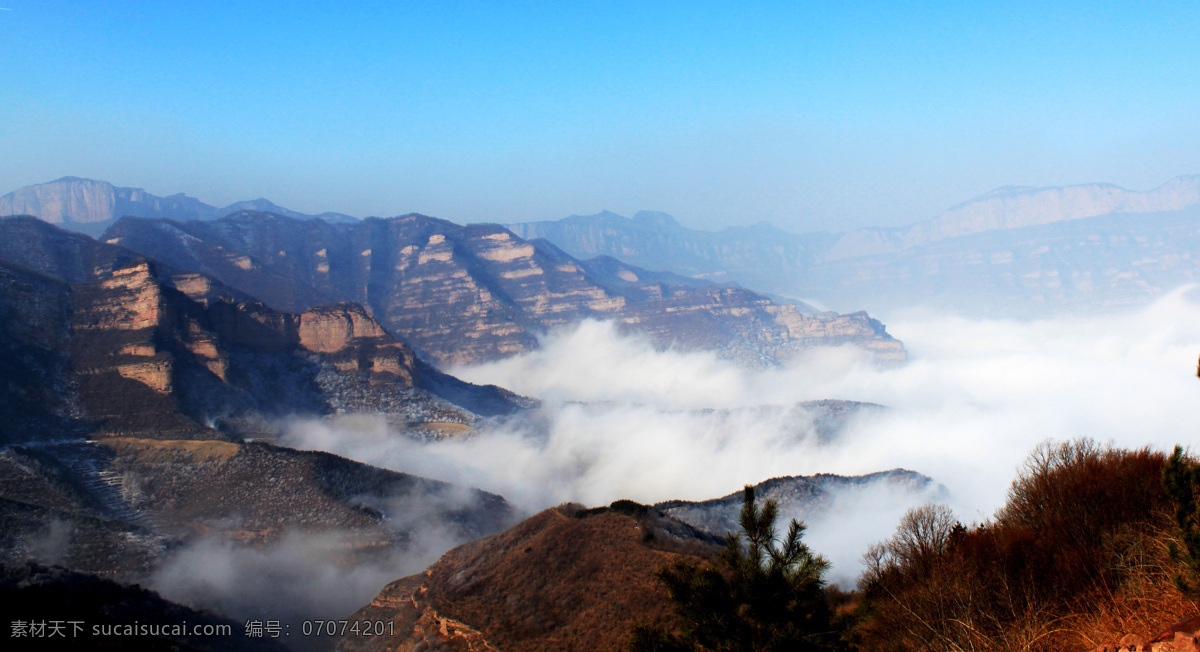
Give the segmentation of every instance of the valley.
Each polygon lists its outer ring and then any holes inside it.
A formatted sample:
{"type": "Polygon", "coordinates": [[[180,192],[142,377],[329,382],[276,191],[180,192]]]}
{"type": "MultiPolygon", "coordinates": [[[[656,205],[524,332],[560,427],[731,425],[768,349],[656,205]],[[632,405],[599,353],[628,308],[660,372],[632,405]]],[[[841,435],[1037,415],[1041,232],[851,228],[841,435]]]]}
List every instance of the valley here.
{"type": "Polygon", "coordinates": [[[1199,11],[1187,3],[758,3],[108,2],[0,2],[0,491],[0,599],[9,617],[0,650],[387,652],[1200,652],[1200,158],[1199,11]]]}
{"type": "Polygon", "coordinates": [[[1200,308],[1184,282],[1188,244],[1187,189],[1142,198],[1071,190],[1048,205],[1090,200],[1094,208],[1046,213],[1040,191],[1019,190],[954,209],[930,225],[888,235],[784,236],[756,227],[715,237],[682,228],[666,215],[601,216],[530,225],[458,224],[417,214],[386,218],[309,217],[263,202],[199,211],[99,182],[71,179],[5,196],[58,217],[0,217],[0,516],[5,576],[25,578],[21,595],[77,584],[98,595],[139,584],[155,592],[140,602],[147,618],[197,609],[223,622],[349,620],[386,625],[386,635],[356,633],[307,639],[243,641],[299,649],[624,650],[636,626],[671,631],[675,611],[660,574],[668,565],[710,565],[739,528],[743,484],[774,505],[779,522],[804,522],[803,539],[824,562],[830,613],[845,618],[880,585],[879,568],[907,569],[903,557],[871,557],[910,513],[937,504],[975,537],[987,534],[988,513],[1005,514],[1005,488],[1024,457],[1044,440],[1073,441],[1083,433],[1125,445],[1169,446],[1192,419],[1189,359],[1200,308]],[[965,295],[1021,313],[1030,286],[1002,301],[978,288],[1000,288],[1005,265],[1021,262],[1027,280],[1045,256],[1071,256],[1081,242],[1093,243],[1085,258],[1110,281],[1042,297],[1046,306],[1090,305],[1073,317],[1030,321],[942,315],[921,297],[940,297],[969,313],[965,295]],[[864,306],[926,306],[884,324],[864,311],[838,314],[786,296],[824,297],[780,282],[785,270],[854,302],[856,278],[864,306]],[[966,270],[974,248],[1013,254],[991,262],[990,280],[966,270]],[[915,258],[938,290],[915,283],[915,258]],[[1152,394],[1135,410],[1125,396],[1152,394]],[[877,250],[847,248],[866,237],[877,250]]]}

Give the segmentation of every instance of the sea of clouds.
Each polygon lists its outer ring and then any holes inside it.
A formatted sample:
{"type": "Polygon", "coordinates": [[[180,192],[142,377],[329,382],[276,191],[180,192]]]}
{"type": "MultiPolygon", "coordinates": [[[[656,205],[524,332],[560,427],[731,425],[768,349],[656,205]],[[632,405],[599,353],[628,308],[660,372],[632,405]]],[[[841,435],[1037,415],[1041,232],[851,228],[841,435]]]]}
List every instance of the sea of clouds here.
{"type": "MultiPolygon", "coordinates": [[[[289,423],[280,442],[299,448],[325,450],[374,465],[497,492],[528,512],[568,501],[598,506],[622,498],[648,503],[671,499],[702,500],[722,496],[772,477],[824,473],[855,475],[901,467],[928,475],[948,490],[946,501],[965,523],[986,520],[1001,504],[1020,463],[1039,441],[1087,437],[1125,447],[1187,445],[1197,437],[1200,386],[1195,363],[1200,350],[1200,306],[1191,288],[1182,288],[1141,309],[1118,314],[1066,317],[1037,321],[979,320],[915,309],[887,316],[888,331],[904,342],[911,358],[905,366],[878,367],[866,352],[851,346],[809,350],[774,369],[747,369],[707,352],[658,351],[643,337],[621,335],[611,323],[589,321],[545,335],[538,350],[494,363],[450,369],[451,373],[475,383],[493,383],[543,401],[536,416],[493,423],[474,436],[424,444],[395,433],[381,420],[362,416],[289,423]],[[838,399],[876,403],[889,409],[868,411],[851,420],[831,441],[819,442],[793,407],[799,401],[838,399]]],[[[903,512],[931,495],[877,489],[839,497],[825,516],[809,522],[808,543],[834,561],[837,581],[848,582],[861,570],[857,559],[870,543],[889,536],[903,512]]]]}

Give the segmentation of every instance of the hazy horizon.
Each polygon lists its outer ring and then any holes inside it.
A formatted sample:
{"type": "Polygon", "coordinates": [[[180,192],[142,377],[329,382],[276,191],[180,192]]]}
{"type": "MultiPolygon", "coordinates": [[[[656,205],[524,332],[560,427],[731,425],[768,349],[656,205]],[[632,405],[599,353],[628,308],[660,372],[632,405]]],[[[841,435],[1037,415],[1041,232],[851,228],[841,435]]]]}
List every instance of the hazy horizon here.
{"type": "Polygon", "coordinates": [[[1195,67],[1200,16],[1181,8],[1124,4],[1100,8],[1080,3],[898,8],[855,3],[824,7],[771,2],[733,8],[714,3],[593,5],[544,10],[535,7],[366,3],[348,9],[319,3],[147,5],[133,2],[47,4],[19,1],[0,14],[0,32],[6,39],[0,131],[13,154],[0,163],[3,192],[67,175],[101,179],[163,195],[183,192],[217,206],[261,196],[305,214],[336,211],[362,216],[419,212],[461,223],[544,220],[608,210],[628,216],[641,209],[669,212],[689,227],[711,230],[763,221],[793,232],[904,225],[928,219],[960,202],[1005,185],[1045,187],[1104,182],[1147,191],[1173,177],[1200,172],[1200,89],[1182,82],[1195,67]]]}
{"type": "MultiPolygon", "coordinates": [[[[249,196],[229,201],[213,202],[184,190],[157,192],[136,184],[125,184],[106,179],[67,174],[30,185],[39,185],[70,178],[107,182],[118,188],[137,188],[161,197],[182,194],[219,209],[235,203],[265,199],[283,208],[315,216],[325,213],[349,214],[359,219],[374,218],[386,219],[413,214],[420,214],[461,224],[492,223],[501,223],[497,220],[450,220],[444,216],[416,211],[400,211],[386,214],[356,215],[335,207],[319,210],[305,211],[271,197],[261,195],[249,196]]],[[[964,198],[931,215],[913,221],[893,224],[865,224],[842,229],[833,233],[864,229],[909,227],[933,218],[960,205],[969,203],[998,191],[1009,189],[1047,190],[1070,187],[1074,185],[1112,185],[1134,193],[1152,191],[1175,179],[1200,175],[1180,174],[1146,188],[1130,188],[1102,181],[1062,186],[1025,186],[1001,185],[975,196],[964,198]]],[[[626,218],[633,218],[639,213],[659,213],[668,215],[684,227],[700,231],[717,232],[726,229],[761,224],[773,224],[767,220],[744,223],[725,222],[712,225],[697,225],[690,223],[688,219],[667,211],[648,206],[625,212],[604,208],[591,212],[576,212],[545,218],[513,219],[503,223],[512,224],[559,220],[571,217],[584,217],[610,213],[626,218]]],[[[783,228],[782,230],[798,234],[830,230],[824,229],[783,228]]],[[[20,188],[11,188],[5,192],[12,192],[20,188]]]]}

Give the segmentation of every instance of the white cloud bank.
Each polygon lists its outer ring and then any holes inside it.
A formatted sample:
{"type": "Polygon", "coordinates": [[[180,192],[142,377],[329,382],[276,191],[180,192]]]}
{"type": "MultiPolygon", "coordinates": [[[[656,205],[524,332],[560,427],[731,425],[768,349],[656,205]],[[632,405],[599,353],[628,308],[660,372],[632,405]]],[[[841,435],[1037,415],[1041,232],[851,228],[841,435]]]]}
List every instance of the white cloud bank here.
{"type": "MultiPolygon", "coordinates": [[[[908,347],[911,362],[899,368],[877,369],[863,352],[851,347],[812,350],[777,369],[751,371],[705,353],[659,352],[642,339],[619,336],[610,324],[590,322],[547,335],[540,350],[495,363],[449,370],[472,383],[494,383],[545,401],[538,423],[510,423],[466,439],[422,445],[394,434],[378,421],[362,418],[292,423],[283,440],[290,446],[327,450],[375,465],[495,491],[530,511],[569,500],[595,505],[626,498],[649,503],[674,498],[700,500],[724,495],[774,476],[826,473],[853,475],[900,467],[927,474],[950,489],[950,504],[965,521],[986,519],[1000,504],[1019,464],[1038,441],[1086,436],[1128,447],[1164,447],[1195,441],[1200,423],[1200,384],[1193,365],[1200,350],[1200,308],[1185,287],[1136,312],[1029,322],[973,320],[913,310],[890,319],[889,330],[908,347]],[[804,435],[805,425],[789,407],[800,401],[829,398],[881,403],[892,409],[855,419],[835,441],[822,445],[804,435]]],[[[821,552],[832,553],[843,574],[869,542],[889,536],[907,501],[885,508],[845,505],[840,517],[810,524],[809,540],[821,552]]]]}

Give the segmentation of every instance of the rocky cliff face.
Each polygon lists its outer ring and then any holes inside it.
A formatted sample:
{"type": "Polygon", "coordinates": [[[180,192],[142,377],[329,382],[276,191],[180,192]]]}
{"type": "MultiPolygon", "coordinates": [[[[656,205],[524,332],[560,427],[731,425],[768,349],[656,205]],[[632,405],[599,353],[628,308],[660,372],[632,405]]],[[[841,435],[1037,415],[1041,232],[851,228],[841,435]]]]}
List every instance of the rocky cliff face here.
{"type": "Polygon", "coordinates": [[[803,347],[834,343],[856,343],[876,351],[884,360],[904,359],[903,347],[866,315],[815,315],[775,303],[748,290],[718,286],[636,268],[612,259],[578,260],[546,242],[530,242],[497,225],[461,226],[416,214],[387,220],[369,219],[353,225],[331,225],[318,221],[298,221],[270,214],[242,213],[213,222],[174,223],[165,221],[124,219],[105,232],[105,241],[217,277],[226,284],[283,309],[298,310],[331,299],[363,303],[389,331],[397,333],[439,363],[463,363],[493,359],[530,349],[544,330],[588,318],[617,320],[629,331],[650,334],[660,345],[712,349],[753,360],[773,359],[803,347]]]}
{"type": "Polygon", "coordinates": [[[387,586],[371,603],[351,616],[357,620],[382,620],[389,624],[384,636],[348,636],[339,642],[338,650],[549,650],[624,650],[632,627],[639,622],[669,625],[670,605],[654,574],[660,567],[682,557],[714,553],[717,539],[703,537],[681,524],[648,511],[607,509],[581,511],[572,505],[543,511],[506,531],[453,549],[421,575],[400,579],[387,586]]]}
{"type": "Polygon", "coordinates": [[[213,302],[205,307],[162,283],[151,263],[144,262],[116,271],[109,279],[75,286],[72,298],[72,368],[80,379],[83,401],[90,413],[102,421],[104,432],[184,438],[215,437],[214,427],[232,433],[270,430],[264,421],[273,415],[304,414],[318,415],[339,408],[367,407],[344,404],[351,391],[334,392],[326,375],[350,384],[365,395],[359,400],[385,411],[388,395],[401,396],[414,387],[415,358],[410,348],[387,336],[360,307],[345,305],[316,309],[300,314],[279,313],[254,303],[213,302]]]}
{"type": "Polygon", "coordinates": [[[27,215],[12,217],[0,217],[0,259],[67,283],[78,283],[109,275],[113,269],[131,264],[144,256],[130,250],[101,244],[89,237],[57,228],[41,220],[27,215]]]}
{"type": "MultiPolygon", "coordinates": [[[[343,304],[315,307],[300,313],[282,313],[252,301],[237,300],[240,294],[195,273],[165,274],[144,258],[121,268],[118,264],[133,253],[61,232],[44,223],[39,231],[66,238],[26,238],[31,247],[10,246],[0,256],[11,256],[73,279],[90,273],[96,280],[68,285],[5,262],[0,264],[0,312],[13,318],[0,325],[10,335],[0,345],[0,365],[6,372],[0,388],[13,417],[0,424],[0,440],[18,441],[96,434],[202,439],[272,431],[271,420],[281,416],[363,412],[383,414],[400,425],[437,422],[472,423],[482,415],[506,414],[527,403],[500,388],[474,386],[450,377],[419,361],[410,347],[390,335],[359,305],[343,304]],[[63,251],[80,253],[74,260],[93,262],[75,265],[63,251]],[[172,287],[174,281],[193,296],[172,287]]],[[[8,221],[16,235],[27,235],[28,223],[8,221]]]]}
{"type": "Polygon", "coordinates": [[[117,187],[108,182],[74,177],[65,177],[51,182],[24,187],[0,197],[0,215],[32,215],[54,224],[84,224],[109,222],[123,215],[169,216],[179,219],[210,219],[216,216],[215,208],[182,194],[161,198],[138,188],[117,187]]]}

